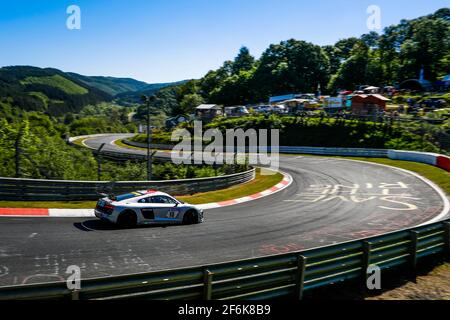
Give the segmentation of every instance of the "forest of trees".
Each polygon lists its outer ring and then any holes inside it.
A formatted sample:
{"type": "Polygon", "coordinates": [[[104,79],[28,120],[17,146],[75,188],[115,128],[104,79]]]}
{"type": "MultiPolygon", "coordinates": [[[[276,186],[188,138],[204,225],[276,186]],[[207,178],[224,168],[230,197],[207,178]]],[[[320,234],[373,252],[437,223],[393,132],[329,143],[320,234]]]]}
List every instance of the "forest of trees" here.
{"type": "Polygon", "coordinates": [[[368,84],[377,86],[396,85],[407,79],[418,79],[422,66],[427,80],[434,81],[450,73],[450,9],[444,8],[432,14],[411,20],[403,20],[397,25],[387,27],[381,34],[371,32],[358,38],[354,37],[340,40],[333,45],[321,46],[306,42],[292,39],[271,45],[263,53],[259,59],[254,58],[246,47],[242,47],[233,61],[225,61],[221,68],[209,71],[202,79],[192,80],[180,86],[162,90],[157,95],[157,104],[172,114],[191,113],[195,106],[203,102],[231,105],[266,102],[271,95],[280,95],[294,92],[315,93],[320,85],[322,93],[333,94],[340,89],[354,90],[356,86],[368,84]]]}
{"type": "MultiPolygon", "coordinates": [[[[0,177],[14,177],[44,179],[71,180],[83,180],[94,181],[98,179],[98,163],[92,152],[85,147],[74,147],[67,144],[63,137],[68,131],[83,133],[83,130],[99,129],[106,133],[108,128],[104,126],[104,118],[92,116],[75,120],[68,125],[58,122],[44,114],[37,112],[28,112],[21,115],[20,119],[10,122],[0,116],[0,177]]],[[[215,168],[207,165],[201,166],[177,165],[170,163],[161,163],[153,162],[153,179],[158,180],[184,179],[200,177],[208,177],[239,172],[246,170],[248,165],[228,165],[215,168]]],[[[103,159],[100,179],[104,181],[123,181],[146,180],[147,176],[146,162],[132,162],[120,163],[103,159]]],[[[120,128],[111,132],[120,132],[120,128]]]]}
{"type": "Polygon", "coordinates": [[[65,73],[59,70],[50,68],[44,69],[26,66],[16,66],[12,67],[5,67],[0,69],[0,100],[13,106],[17,109],[28,111],[37,111],[44,112],[50,115],[59,116],[71,112],[76,113],[89,104],[95,104],[106,101],[111,101],[113,97],[106,93],[93,87],[88,86],[77,80],[72,78],[65,73]]]}

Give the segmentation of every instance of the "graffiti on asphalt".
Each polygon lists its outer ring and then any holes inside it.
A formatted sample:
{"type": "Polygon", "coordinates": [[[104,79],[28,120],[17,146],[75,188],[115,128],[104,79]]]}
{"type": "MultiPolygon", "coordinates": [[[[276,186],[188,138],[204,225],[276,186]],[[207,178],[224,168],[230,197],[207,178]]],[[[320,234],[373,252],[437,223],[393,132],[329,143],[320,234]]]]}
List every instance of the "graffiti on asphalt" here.
{"type": "Polygon", "coordinates": [[[344,185],[312,185],[304,192],[296,195],[296,199],[284,200],[287,202],[296,202],[311,203],[336,201],[349,202],[359,204],[363,204],[372,201],[376,201],[379,203],[378,207],[386,210],[409,211],[418,209],[417,205],[413,203],[422,200],[409,193],[409,185],[402,182],[394,183],[380,183],[376,184],[372,183],[344,185]]]}

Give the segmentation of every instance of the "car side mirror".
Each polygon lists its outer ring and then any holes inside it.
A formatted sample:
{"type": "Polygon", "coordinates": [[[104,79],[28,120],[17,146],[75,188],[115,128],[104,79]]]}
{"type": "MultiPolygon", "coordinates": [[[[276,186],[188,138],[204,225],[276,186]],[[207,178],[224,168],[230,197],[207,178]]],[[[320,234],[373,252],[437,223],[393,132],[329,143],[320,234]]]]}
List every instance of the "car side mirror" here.
{"type": "Polygon", "coordinates": [[[179,204],[177,202],[174,207],[178,207],[179,204]]]}

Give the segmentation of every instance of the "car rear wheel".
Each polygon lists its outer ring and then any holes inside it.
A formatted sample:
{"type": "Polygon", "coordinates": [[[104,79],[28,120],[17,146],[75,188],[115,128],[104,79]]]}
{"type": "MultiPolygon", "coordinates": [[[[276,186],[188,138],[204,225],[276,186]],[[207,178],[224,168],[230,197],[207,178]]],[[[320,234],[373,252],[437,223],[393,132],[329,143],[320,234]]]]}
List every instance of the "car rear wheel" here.
{"type": "Polygon", "coordinates": [[[196,216],[194,211],[190,210],[184,214],[183,220],[183,224],[188,225],[194,224],[198,221],[196,221],[196,216]]]}
{"type": "Polygon", "coordinates": [[[126,211],[122,213],[121,213],[118,219],[117,223],[120,227],[125,228],[132,228],[136,226],[137,224],[137,219],[136,214],[132,211],[126,211]]]}

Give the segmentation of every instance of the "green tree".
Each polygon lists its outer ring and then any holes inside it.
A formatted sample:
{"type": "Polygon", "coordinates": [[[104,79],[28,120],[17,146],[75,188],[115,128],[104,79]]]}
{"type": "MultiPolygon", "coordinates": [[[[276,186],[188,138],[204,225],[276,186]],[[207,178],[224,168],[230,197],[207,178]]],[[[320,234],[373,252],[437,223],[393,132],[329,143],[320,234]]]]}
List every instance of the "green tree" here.
{"type": "Polygon", "coordinates": [[[368,55],[368,59],[366,71],[365,82],[368,84],[377,86],[381,87],[386,85],[384,75],[384,71],[381,60],[380,50],[369,50],[368,55]]]}
{"type": "Polygon", "coordinates": [[[226,79],[216,88],[211,92],[210,97],[210,101],[216,103],[227,105],[236,105],[246,103],[253,100],[254,92],[251,86],[251,83],[255,68],[246,71],[242,70],[237,74],[231,76],[226,79]]]}
{"type": "Polygon", "coordinates": [[[242,71],[246,71],[251,70],[255,62],[254,58],[250,53],[249,49],[247,47],[243,46],[242,48],[241,46],[239,53],[235,59],[232,65],[232,73],[234,74],[238,74],[242,71]]]}
{"type": "Polygon", "coordinates": [[[355,37],[350,37],[352,38],[343,39],[338,41],[334,46],[337,50],[337,54],[341,60],[341,62],[345,61],[347,59],[351,56],[351,52],[356,44],[361,40],[355,37]]]}
{"type": "Polygon", "coordinates": [[[450,50],[450,22],[440,18],[436,19],[428,18],[422,18],[411,22],[410,27],[411,37],[405,40],[401,46],[400,55],[400,73],[405,79],[410,78],[418,78],[423,65],[425,73],[425,78],[434,82],[439,75],[448,72],[450,66],[446,65],[442,57],[447,55],[450,50]]]}
{"type": "Polygon", "coordinates": [[[200,95],[196,93],[191,93],[193,94],[188,94],[184,96],[182,101],[180,103],[180,109],[181,113],[186,114],[188,114],[193,113],[196,107],[201,104],[204,103],[204,99],[200,95]]]}
{"type": "Polygon", "coordinates": [[[64,124],[68,125],[72,123],[75,119],[75,115],[74,117],[73,113],[67,113],[64,117],[64,124]]]}
{"type": "Polygon", "coordinates": [[[333,75],[337,73],[341,64],[341,59],[339,55],[339,51],[336,47],[331,45],[329,45],[322,47],[323,50],[329,59],[330,65],[330,74],[333,75]]]}
{"type": "Polygon", "coordinates": [[[350,51],[350,56],[341,66],[336,76],[332,78],[328,86],[329,90],[343,89],[347,89],[354,90],[357,85],[362,85],[366,83],[367,79],[367,71],[369,59],[369,49],[365,43],[360,41],[355,44],[354,48],[350,51]]]}
{"type": "Polygon", "coordinates": [[[394,83],[398,81],[397,77],[400,64],[399,57],[399,52],[400,48],[398,44],[396,33],[396,28],[393,26],[385,28],[384,34],[380,36],[379,41],[379,49],[380,63],[383,70],[383,77],[386,83],[394,83]]]}
{"type": "Polygon", "coordinates": [[[373,49],[378,47],[380,38],[379,34],[373,31],[371,31],[371,32],[367,34],[363,34],[360,38],[366,45],[368,47],[373,49]]]}
{"type": "Polygon", "coordinates": [[[4,119],[0,118],[0,176],[12,177],[15,173],[15,167],[14,163],[15,151],[14,153],[15,148],[14,143],[17,137],[18,130],[4,119]]]}
{"type": "Polygon", "coordinates": [[[252,87],[258,100],[262,101],[267,99],[269,95],[278,94],[285,94],[291,92],[314,92],[319,82],[324,88],[329,79],[330,62],[325,52],[321,47],[302,41],[292,39],[276,45],[272,45],[264,52],[256,69],[252,81],[252,87]]]}

